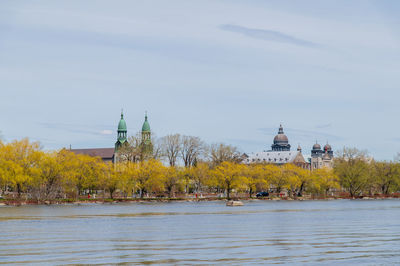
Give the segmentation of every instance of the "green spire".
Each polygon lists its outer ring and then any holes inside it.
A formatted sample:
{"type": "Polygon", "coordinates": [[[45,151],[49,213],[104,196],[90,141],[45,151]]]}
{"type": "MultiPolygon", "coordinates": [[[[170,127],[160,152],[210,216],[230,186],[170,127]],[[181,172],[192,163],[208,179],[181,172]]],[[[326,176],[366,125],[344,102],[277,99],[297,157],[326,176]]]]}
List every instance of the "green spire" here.
{"type": "Polygon", "coordinates": [[[121,111],[121,118],[118,125],[118,136],[116,145],[116,149],[122,144],[126,142],[127,140],[127,128],[125,120],[124,121],[123,111],[121,111]]]}
{"type": "Polygon", "coordinates": [[[127,132],[127,128],[125,120],[124,121],[123,111],[121,111],[121,117],[120,121],[118,125],[118,132],[127,132]]]}
{"type": "Polygon", "coordinates": [[[142,127],[142,132],[150,132],[150,126],[148,121],[147,112],[146,110],[145,116],[145,120],[142,127]]]}

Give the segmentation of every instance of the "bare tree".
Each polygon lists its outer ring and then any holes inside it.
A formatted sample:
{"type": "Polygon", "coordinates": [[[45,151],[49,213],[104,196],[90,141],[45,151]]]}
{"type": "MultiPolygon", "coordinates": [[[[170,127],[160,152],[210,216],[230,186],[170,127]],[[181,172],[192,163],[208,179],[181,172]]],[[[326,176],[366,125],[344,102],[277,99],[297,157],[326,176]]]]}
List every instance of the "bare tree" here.
{"type": "Polygon", "coordinates": [[[141,156],[141,139],[137,133],[135,136],[129,136],[128,141],[121,145],[118,149],[118,160],[122,162],[136,162],[140,160],[141,156]]]}
{"type": "Polygon", "coordinates": [[[194,166],[193,165],[199,158],[204,149],[204,143],[199,137],[189,136],[182,136],[181,145],[181,156],[185,166],[186,167],[194,166]]]}
{"type": "Polygon", "coordinates": [[[237,147],[220,143],[210,145],[208,153],[213,165],[217,165],[225,161],[236,162],[240,162],[241,160],[240,154],[237,148],[237,147]]]}
{"type": "Polygon", "coordinates": [[[398,152],[394,157],[394,161],[396,162],[400,162],[400,152],[398,152]]]}
{"type": "Polygon", "coordinates": [[[170,165],[171,166],[175,166],[176,162],[181,150],[181,137],[178,133],[173,135],[168,135],[162,138],[161,143],[162,141],[162,149],[163,153],[167,158],[170,165]]]}
{"type": "Polygon", "coordinates": [[[163,156],[163,152],[162,139],[154,137],[156,136],[152,134],[151,139],[152,139],[153,149],[153,159],[155,159],[157,160],[162,158],[163,156]]]}

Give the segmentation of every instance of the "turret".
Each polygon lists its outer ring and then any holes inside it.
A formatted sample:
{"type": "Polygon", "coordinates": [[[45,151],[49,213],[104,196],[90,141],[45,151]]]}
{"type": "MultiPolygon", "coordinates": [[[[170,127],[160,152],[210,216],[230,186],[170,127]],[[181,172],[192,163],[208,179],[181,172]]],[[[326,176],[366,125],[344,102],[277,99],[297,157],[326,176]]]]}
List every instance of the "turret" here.
{"type": "Polygon", "coordinates": [[[321,150],[321,146],[316,140],[316,142],[313,146],[311,152],[311,157],[321,157],[323,153],[322,148],[321,150]]]}
{"type": "Polygon", "coordinates": [[[142,130],[141,134],[142,140],[142,153],[144,156],[144,158],[147,158],[152,155],[153,151],[153,146],[151,140],[151,134],[150,125],[148,121],[147,111],[145,114],[145,120],[142,126],[142,130]]]}
{"type": "Polygon", "coordinates": [[[115,145],[115,150],[116,150],[123,144],[127,141],[127,128],[126,123],[124,119],[123,111],[121,111],[121,117],[118,126],[117,135],[118,133],[117,140],[117,141],[115,145]]]}

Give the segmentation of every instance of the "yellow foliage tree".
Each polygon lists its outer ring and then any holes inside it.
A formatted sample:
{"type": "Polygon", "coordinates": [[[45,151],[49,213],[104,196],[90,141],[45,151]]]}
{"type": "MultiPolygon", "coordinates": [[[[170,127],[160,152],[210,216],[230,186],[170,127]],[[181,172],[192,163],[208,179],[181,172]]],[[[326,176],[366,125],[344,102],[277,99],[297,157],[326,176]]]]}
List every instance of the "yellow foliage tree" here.
{"type": "Polygon", "coordinates": [[[144,196],[144,192],[155,192],[155,193],[164,191],[165,169],[164,165],[159,161],[152,159],[147,161],[143,161],[137,164],[137,168],[135,180],[138,188],[140,192],[140,197],[143,198],[144,196]]]}
{"type": "Polygon", "coordinates": [[[258,190],[262,190],[270,188],[269,187],[268,179],[267,178],[265,169],[266,165],[258,164],[255,164],[247,166],[244,169],[244,176],[246,176],[246,182],[248,189],[249,193],[249,197],[251,198],[253,193],[258,190]]]}
{"type": "Polygon", "coordinates": [[[282,173],[287,179],[287,183],[286,187],[291,193],[293,197],[301,196],[304,191],[308,185],[312,182],[311,176],[309,171],[296,166],[293,164],[286,164],[282,166],[282,173]]]}
{"type": "Polygon", "coordinates": [[[167,189],[169,199],[170,198],[175,197],[175,194],[176,190],[180,190],[183,184],[181,179],[182,175],[180,174],[178,169],[174,166],[168,166],[170,167],[165,167],[165,176],[164,180],[165,184],[165,188],[167,189]]]}
{"type": "Polygon", "coordinates": [[[272,187],[279,193],[283,190],[282,189],[286,188],[288,184],[288,180],[287,175],[284,174],[281,167],[278,166],[273,164],[268,164],[264,166],[265,178],[272,187]]]}
{"type": "Polygon", "coordinates": [[[40,151],[40,144],[37,142],[30,143],[28,139],[25,138],[20,141],[15,141],[1,146],[0,155],[0,164],[2,168],[2,180],[12,187],[16,189],[19,197],[20,197],[23,190],[29,187],[34,177],[40,174],[40,170],[38,167],[43,152],[40,151]]]}
{"type": "Polygon", "coordinates": [[[322,194],[326,196],[329,190],[332,189],[340,189],[339,180],[337,176],[333,171],[332,169],[324,168],[320,168],[322,169],[317,169],[312,172],[312,176],[314,189],[318,194],[322,194]]]}
{"type": "Polygon", "coordinates": [[[202,191],[202,187],[207,184],[207,181],[210,175],[210,169],[208,164],[204,163],[200,162],[202,163],[197,163],[196,166],[191,168],[193,181],[195,189],[195,190],[197,193],[202,191]]]}
{"type": "Polygon", "coordinates": [[[216,167],[213,173],[220,187],[226,190],[227,194],[227,198],[230,199],[230,193],[232,189],[240,189],[244,187],[246,183],[246,177],[244,176],[244,172],[245,166],[241,164],[238,164],[230,162],[223,162],[216,167]]]}

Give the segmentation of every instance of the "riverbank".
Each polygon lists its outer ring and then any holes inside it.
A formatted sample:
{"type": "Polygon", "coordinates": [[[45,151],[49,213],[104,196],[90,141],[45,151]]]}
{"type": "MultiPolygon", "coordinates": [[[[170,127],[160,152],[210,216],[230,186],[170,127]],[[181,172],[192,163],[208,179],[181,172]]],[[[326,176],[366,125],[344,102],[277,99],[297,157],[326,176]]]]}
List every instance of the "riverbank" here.
{"type": "MultiPolygon", "coordinates": [[[[119,198],[113,199],[109,198],[103,199],[87,199],[83,198],[77,199],[67,199],[45,200],[35,200],[13,199],[0,199],[0,206],[13,206],[36,205],[50,205],[73,204],[112,204],[132,202],[190,202],[213,201],[227,201],[227,198],[221,197],[204,197],[202,198],[119,198]]],[[[383,195],[359,197],[313,197],[315,198],[307,197],[299,197],[295,198],[287,197],[279,198],[281,197],[261,198],[235,197],[234,199],[245,201],[324,201],[349,199],[350,200],[373,200],[396,199],[400,198],[398,194],[387,196],[383,195]]]]}

